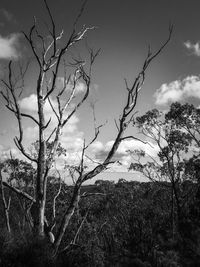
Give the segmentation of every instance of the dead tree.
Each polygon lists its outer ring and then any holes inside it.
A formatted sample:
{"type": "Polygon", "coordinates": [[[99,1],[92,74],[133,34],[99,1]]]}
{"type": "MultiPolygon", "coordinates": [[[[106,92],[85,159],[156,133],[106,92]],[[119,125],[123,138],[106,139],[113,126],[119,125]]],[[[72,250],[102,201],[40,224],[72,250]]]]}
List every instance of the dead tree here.
{"type": "MultiPolygon", "coordinates": [[[[57,36],[57,31],[55,23],[46,1],[44,1],[50,20],[50,26],[48,30],[52,40],[47,44],[46,38],[40,34],[37,24],[36,19],[28,34],[24,33],[24,35],[30,46],[38,66],[39,73],[37,79],[37,85],[35,89],[37,97],[38,118],[37,119],[28,114],[22,113],[18,100],[18,94],[17,89],[19,88],[23,89],[23,79],[28,67],[20,69],[20,77],[14,76],[13,63],[11,60],[8,66],[8,80],[1,80],[6,89],[1,93],[6,102],[6,107],[16,116],[19,130],[19,137],[14,137],[14,142],[23,155],[29,160],[37,165],[36,190],[35,200],[37,207],[37,213],[34,218],[35,224],[34,226],[36,234],[40,237],[44,237],[44,224],[45,212],[46,192],[47,178],[56,154],[56,150],[59,144],[59,137],[62,133],[62,129],[73,115],[88,97],[90,86],[90,72],[88,76],[84,70],[82,62],[76,62],[74,74],[69,77],[64,76],[64,81],[63,88],[58,92],[56,97],[58,106],[57,111],[51,102],[50,97],[54,92],[56,88],[56,83],[63,60],[69,49],[84,38],[87,32],[94,28],[84,27],[79,31],[76,30],[78,20],[82,14],[86,2],[85,1],[75,21],[71,35],[65,44],[61,48],[59,45],[59,41],[64,37],[64,33],[62,30],[57,36]],[[23,117],[29,118],[31,120],[38,126],[39,134],[38,139],[39,145],[39,149],[37,158],[33,158],[26,150],[23,144],[24,134],[22,122],[23,117]],[[49,138],[51,137],[53,145],[47,159],[47,139],[45,139],[45,132],[51,121],[45,121],[44,105],[48,100],[51,105],[52,109],[56,117],[58,122],[49,138]],[[69,106],[76,93],[76,84],[82,79],[85,83],[86,89],[82,98],[75,106],[65,118],[64,115],[66,110],[69,106]],[[61,105],[61,97],[65,92],[65,88],[70,82],[72,86],[71,92],[69,97],[63,105],[61,105]],[[42,43],[42,51],[37,51],[35,38],[42,43]],[[45,89],[45,79],[49,79],[49,82],[45,89]]],[[[95,58],[97,54],[92,55],[90,65],[90,71],[95,58]]]]}
{"type": "Polygon", "coordinates": [[[149,50],[141,71],[135,79],[131,87],[129,87],[125,79],[127,94],[126,102],[122,110],[120,118],[118,124],[116,121],[116,125],[118,132],[114,142],[107,156],[103,162],[98,164],[94,169],[88,172],[85,172],[84,163],[84,158],[87,157],[86,152],[88,148],[97,138],[99,134],[101,125],[95,128],[95,135],[89,144],[83,144],[82,155],[79,166],[77,166],[73,169],[77,172],[78,177],[75,183],[74,188],[73,196],[70,204],[65,213],[61,222],[60,227],[56,235],[55,242],[54,241],[55,250],[57,251],[59,247],[67,227],[71,218],[80,199],[80,188],[84,182],[91,179],[106,169],[109,165],[114,163],[113,158],[121,142],[125,140],[131,139],[138,140],[135,136],[126,136],[125,133],[129,125],[133,123],[135,113],[135,109],[137,102],[139,92],[144,84],[146,71],[151,61],[157,57],[168,43],[170,41],[172,32],[172,28],[170,25],[169,31],[169,35],[167,39],[155,53],[153,53],[149,50]]]}
{"type": "MultiPolygon", "coordinates": [[[[70,49],[82,40],[90,30],[94,29],[94,27],[85,27],[84,25],[80,31],[77,30],[77,24],[85,8],[86,0],[83,5],[73,25],[72,31],[68,40],[63,45],[64,33],[63,29],[58,35],[55,21],[46,0],[44,2],[50,21],[48,31],[48,35],[50,35],[50,43],[46,37],[40,33],[36,18],[28,34],[24,33],[25,39],[28,41],[38,67],[37,84],[35,90],[37,98],[37,106],[38,118],[22,112],[18,100],[18,93],[17,88],[21,88],[20,95],[23,88],[23,78],[26,73],[28,67],[20,68],[20,79],[14,75],[14,64],[11,60],[8,65],[8,75],[7,80],[1,80],[5,88],[1,92],[7,107],[15,116],[18,122],[19,136],[14,138],[15,143],[18,148],[25,157],[36,165],[37,170],[35,196],[27,197],[35,203],[34,226],[35,235],[39,238],[45,238],[45,214],[47,182],[49,172],[55,159],[56,151],[59,145],[59,139],[62,133],[63,128],[89,96],[91,82],[92,68],[95,60],[100,50],[95,52],[89,48],[90,59],[87,69],[85,61],[74,58],[70,66],[74,68],[73,73],[67,75],[66,70],[66,64],[64,59],[67,55],[70,49]],[[38,154],[36,158],[31,156],[27,151],[23,144],[24,139],[23,118],[28,118],[37,126],[39,131],[38,138],[38,154]],[[51,118],[46,122],[44,106],[48,101],[56,118],[57,118],[57,123],[49,137],[45,137],[45,132],[51,122],[51,118]],[[78,98],[73,107],[69,109],[70,105],[76,96],[76,90],[77,86],[80,81],[84,83],[85,87],[82,98],[78,98]],[[61,70],[64,70],[63,87],[58,91],[56,87],[57,79],[61,70]],[[67,98],[65,97],[66,87],[70,85],[72,87],[67,98]],[[42,51],[38,51],[36,44],[36,40],[41,42],[42,51]],[[52,144],[51,149],[47,154],[47,144],[50,140],[52,144]],[[56,108],[52,102],[53,95],[56,99],[57,103],[56,108]]],[[[57,253],[68,225],[80,200],[80,189],[83,183],[105,170],[108,166],[114,162],[113,157],[121,142],[128,139],[137,139],[133,136],[126,136],[125,132],[129,125],[132,123],[139,93],[144,83],[146,70],[151,62],[160,54],[171,38],[172,28],[170,25],[168,38],[154,54],[149,50],[141,70],[131,86],[129,87],[127,81],[125,81],[127,99],[118,122],[116,124],[118,132],[114,142],[107,156],[103,162],[97,163],[93,170],[86,172],[85,163],[86,152],[89,147],[97,138],[99,134],[101,126],[96,126],[94,138],[88,144],[84,141],[80,163],[78,166],[73,166],[77,176],[74,186],[73,195],[70,203],[64,213],[57,232],[55,235],[54,248],[57,253]]]]}

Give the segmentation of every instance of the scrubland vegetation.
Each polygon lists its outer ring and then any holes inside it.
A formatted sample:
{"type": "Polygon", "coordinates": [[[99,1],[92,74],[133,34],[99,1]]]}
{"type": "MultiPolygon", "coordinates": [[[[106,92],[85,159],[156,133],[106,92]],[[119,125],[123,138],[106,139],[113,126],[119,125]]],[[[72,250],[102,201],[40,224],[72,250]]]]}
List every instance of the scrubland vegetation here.
{"type": "Polygon", "coordinates": [[[161,54],[171,39],[174,27],[170,26],[168,36],[158,49],[153,52],[149,49],[140,71],[131,82],[124,80],[125,97],[118,115],[118,119],[114,119],[116,130],[112,144],[102,158],[90,158],[87,153],[95,142],[99,140],[99,135],[103,125],[97,125],[94,102],[91,105],[94,124],[94,134],[83,140],[79,150],[79,157],[72,164],[66,156],[65,167],[74,185],[67,185],[56,167],[56,162],[61,155],[65,158],[68,148],[62,145],[62,133],[73,117],[85,103],[91,92],[93,67],[101,49],[94,50],[88,46],[86,59],[72,55],[71,51],[77,52],[76,47],[94,27],[79,26],[79,21],[84,12],[87,1],[84,1],[80,11],[74,21],[71,33],[65,35],[64,31],[58,29],[51,10],[46,0],[43,1],[49,23],[41,30],[36,19],[27,33],[22,32],[27,44],[27,50],[33,56],[20,64],[16,60],[6,63],[5,74],[1,82],[1,95],[6,107],[16,118],[19,134],[13,139],[21,155],[19,159],[10,154],[10,158],[0,160],[0,215],[0,264],[5,267],[54,266],[151,266],[162,267],[185,266],[200,266],[200,140],[200,109],[192,105],[184,103],[172,103],[169,110],[161,111],[154,109],[137,118],[137,103],[146,78],[147,71],[152,62],[161,54]],[[120,145],[129,140],[135,140],[154,149],[154,156],[142,150],[127,149],[126,153],[131,157],[132,161],[127,171],[133,172],[133,181],[129,182],[122,178],[117,182],[99,180],[93,185],[87,186],[83,185],[104,171],[116,162],[121,163],[116,157],[120,145]],[[30,63],[35,67],[35,81],[32,94],[36,104],[32,113],[25,112],[22,103],[26,77],[30,75],[29,70],[30,63]],[[38,131],[37,140],[28,147],[24,135],[24,120],[31,122],[38,131]],[[148,178],[148,183],[134,181],[135,171],[148,178]],[[57,175],[53,176],[51,171],[55,168],[57,175]],[[134,128],[140,133],[136,137],[134,128]],[[58,86],[58,81],[62,81],[62,86],[58,86]],[[48,115],[45,110],[48,104],[48,115]]]}
{"type": "MultiPolygon", "coordinates": [[[[199,233],[200,229],[199,220],[200,208],[199,159],[199,109],[187,104],[175,103],[171,105],[170,111],[164,114],[155,110],[148,112],[143,116],[137,118],[135,124],[141,129],[148,131],[159,145],[160,150],[157,159],[150,157],[141,151],[130,151],[133,159],[128,171],[137,170],[150,179],[149,183],[143,183],[121,179],[117,182],[99,180],[93,185],[81,187],[80,199],[63,239],[57,257],[52,256],[53,247],[48,238],[38,241],[32,230],[31,207],[35,204],[27,196],[13,191],[9,186],[15,182],[15,188],[29,195],[33,194],[33,176],[36,171],[29,163],[16,159],[8,159],[2,163],[2,173],[9,170],[10,176],[6,183],[2,181],[1,202],[1,254],[0,258],[2,266],[167,266],[196,266],[200,265],[199,244],[199,233]]],[[[49,222],[54,221],[55,227],[51,226],[52,233],[57,231],[58,223],[61,219],[66,206],[70,205],[70,201],[73,196],[74,186],[68,186],[57,177],[50,177],[47,189],[46,218],[49,222]]],[[[50,230],[45,229],[49,235],[50,230]]]]}

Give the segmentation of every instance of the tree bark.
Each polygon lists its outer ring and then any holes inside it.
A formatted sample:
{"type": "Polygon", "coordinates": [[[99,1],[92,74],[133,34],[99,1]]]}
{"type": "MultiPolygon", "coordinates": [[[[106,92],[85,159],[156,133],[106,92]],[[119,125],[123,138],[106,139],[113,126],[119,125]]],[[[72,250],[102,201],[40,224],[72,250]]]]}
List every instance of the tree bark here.
{"type": "Polygon", "coordinates": [[[6,226],[8,233],[11,233],[10,220],[9,214],[10,202],[10,198],[7,203],[4,190],[3,181],[2,175],[1,172],[1,168],[0,171],[0,179],[1,191],[1,195],[3,206],[4,214],[6,225],[6,226]]]}
{"type": "Polygon", "coordinates": [[[70,221],[70,220],[74,213],[76,208],[78,205],[80,198],[80,188],[81,184],[77,184],[79,185],[76,185],[74,190],[72,198],[70,204],[63,217],[62,220],[61,224],[58,231],[55,239],[54,246],[55,253],[57,253],[59,247],[61,243],[63,237],[65,233],[67,227],[70,221]]]}
{"type": "Polygon", "coordinates": [[[39,149],[37,161],[37,165],[36,196],[36,211],[34,221],[34,229],[35,233],[38,238],[43,239],[45,236],[44,227],[45,215],[46,193],[46,175],[47,177],[46,170],[46,143],[44,135],[45,126],[44,105],[45,103],[42,88],[43,84],[44,74],[41,70],[40,72],[37,84],[37,94],[38,106],[39,128],[39,149]]]}

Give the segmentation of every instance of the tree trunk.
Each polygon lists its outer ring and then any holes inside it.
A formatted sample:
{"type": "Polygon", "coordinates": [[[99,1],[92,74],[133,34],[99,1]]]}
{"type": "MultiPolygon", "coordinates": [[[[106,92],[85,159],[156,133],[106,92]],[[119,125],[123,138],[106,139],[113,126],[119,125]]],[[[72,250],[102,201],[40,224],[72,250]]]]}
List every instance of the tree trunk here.
{"type": "Polygon", "coordinates": [[[44,134],[45,126],[44,105],[45,103],[43,95],[42,88],[43,83],[44,73],[40,73],[38,80],[37,93],[38,106],[39,126],[39,147],[37,163],[37,171],[36,192],[36,208],[35,219],[34,228],[36,236],[40,239],[43,239],[45,236],[44,227],[45,215],[46,193],[46,176],[47,178],[46,169],[46,143],[44,134]]]}
{"type": "Polygon", "coordinates": [[[34,220],[34,232],[39,239],[43,239],[45,237],[44,228],[44,212],[45,210],[44,205],[44,201],[39,199],[38,200],[36,203],[36,212],[34,220]]]}
{"type": "Polygon", "coordinates": [[[70,220],[74,213],[76,208],[78,205],[80,198],[80,185],[76,185],[74,191],[72,199],[68,208],[65,213],[61,223],[55,239],[54,246],[55,253],[57,253],[63,237],[67,227],[70,221],[70,220]]]}
{"type": "Polygon", "coordinates": [[[10,220],[9,215],[9,211],[6,207],[4,210],[5,214],[6,224],[6,226],[8,233],[11,233],[10,220]]]}
{"type": "Polygon", "coordinates": [[[8,233],[11,233],[10,221],[9,214],[10,203],[10,199],[9,198],[8,203],[6,200],[4,190],[3,184],[3,180],[1,172],[1,168],[0,170],[0,179],[1,191],[1,195],[3,206],[5,221],[6,222],[6,226],[8,233]]]}
{"type": "Polygon", "coordinates": [[[171,191],[171,218],[172,232],[172,238],[174,241],[175,235],[175,214],[174,199],[174,191],[172,186],[171,191]]]}
{"type": "Polygon", "coordinates": [[[44,141],[42,141],[40,146],[38,160],[37,176],[36,191],[36,204],[35,206],[36,210],[34,214],[34,226],[35,234],[40,238],[44,238],[45,234],[44,233],[44,226],[45,212],[46,192],[44,189],[45,177],[45,146],[44,141]]]}

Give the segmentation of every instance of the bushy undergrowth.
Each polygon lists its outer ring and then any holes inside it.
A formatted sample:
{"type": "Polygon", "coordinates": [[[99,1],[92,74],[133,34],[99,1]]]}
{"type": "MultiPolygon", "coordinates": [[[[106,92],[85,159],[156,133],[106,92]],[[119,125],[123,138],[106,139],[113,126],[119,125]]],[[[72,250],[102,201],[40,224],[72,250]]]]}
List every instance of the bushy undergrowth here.
{"type": "MultiPolygon", "coordinates": [[[[105,196],[97,196],[90,198],[85,198],[80,204],[79,208],[71,221],[60,249],[62,250],[69,244],[68,248],[61,252],[56,258],[52,256],[53,252],[52,247],[48,242],[35,240],[26,227],[21,231],[17,228],[17,224],[13,218],[11,226],[12,230],[12,234],[8,235],[2,224],[0,234],[0,266],[5,267],[79,267],[121,267],[125,266],[146,267],[181,267],[200,266],[200,228],[197,223],[197,219],[192,207],[193,202],[189,203],[183,211],[185,215],[181,225],[176,224],[175,233],[172,233],[171,220],[171,213],[168,187],[150,183],[144,184],[126,182],[121,184],[106,183],[96,186],[96,191],[105,193],[105,196]],[[87,211],[88,215],[73,245],[69,245],[73,239],[87,211]]],[[[64,202],[64,198],[60,198],[60,204],[64,202]]]]}

